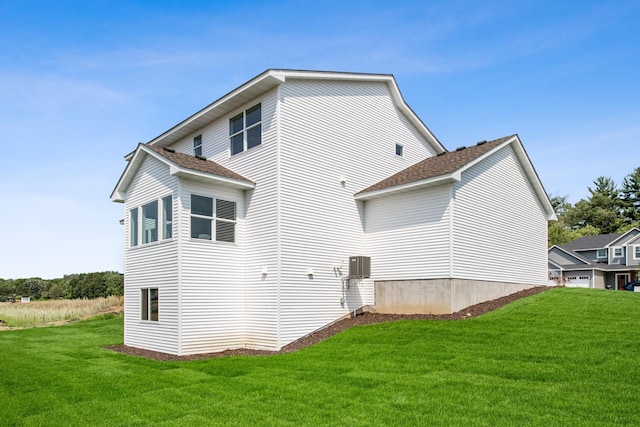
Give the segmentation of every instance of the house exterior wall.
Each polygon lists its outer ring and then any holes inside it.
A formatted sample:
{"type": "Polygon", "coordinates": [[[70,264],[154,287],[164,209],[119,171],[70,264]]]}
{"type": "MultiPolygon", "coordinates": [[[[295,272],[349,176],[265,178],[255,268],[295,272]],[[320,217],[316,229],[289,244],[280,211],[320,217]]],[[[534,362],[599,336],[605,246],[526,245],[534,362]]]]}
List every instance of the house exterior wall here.
{"type": "Polygon", "coordinates": [[[604,272],[602,271],[594,270],[593,285],[594,288],[601,289],[605,289],[606,280],[605,276],[606,276],[604,272]]]}
{"type": "Polygon", "coordinates": [[[552,248],[548,255],[548,259],[560,265],[567,265],[579,263],[580,261],[576,258],[557,248],[552,248]]]}
{"type": "Polygon", "coordinates": [[[547,222],[544,212],[530,186],[519,162],[511,146],[507,146],[463,172],[461,182],[454,184],[453,235],[453,277],[457,278],[537,285],[548,284],[547,259],[547,222]]]}
{"type": "Polygon", "coordinates": [[[175,224],[172,239],[159,241],[134,247],[130,247],[130,235],[131,225],[130,210],[169,195],[173,194],[173,218],[177,215],[177,203],[176,198],[178,187],[177,179],[168,175],[168,166],[147,155],[127,192],[125,205],[125,265],[124,292],[125,299],[124,340],[125,345],[176,354],[179,350],[179,341],[178,337],[179,325],[178,289],[179,279],[178,259],[175,255],[178,248],[175,224]],[[141,321],[141,292],[141,288],[159,288],[159,321],[141,321]]]}
{"type": "Polygon", "coordinates": [[[179,218],[181,233],[180,237],[181,247],[179,256],[181,269],[180,304],[181,313],[180,354],[192,354],[224,350],[231,348],[242,348],[245,344],[245,320],[244,253],[245,240],[244,196],[243,191],[182,179],[180,193],[182,209],[179,218]],[[192,194],[236,202],[237,216],[235,234],[237,239],[235,243],[190,238],[190,206],[192,194]]]}
{"type": "MultiPolygon", "coordinates": [[[[172,146],[177,151],[193,155],[193,138],[198,135],[202,135],[202,144],[203,156],[240,174],[258,184],[255,189],[243,192],[243,234],[252,238],[244,238],[241,246],[243,261],[234,272],[236,280],[240,278],[244,301],[242,309],[243,317],[242,326],[244,337],[241,347],[257,349],[277,349],[279,330],[278,312],[279,278],[279,217],[278,153],[280,149],[278,145],[278,89],[269,91],[239,107],[172,146]],[[247,151],[230,156],[229,149],[229,119],[260,102],[262,107],[262,144],[247,151]],[[261,274],[264,268],[268,274],[261,274]]],[[[206,343],[197,344],[198,340],[194,337],[190,349],[195,349],[196,344],[202,346],[206,343]]],[[[236,338],[226,338],[235,348],[238,343],[236,338]]],[[[217,341],[208,344],[215,347],[223,345],[217,341]]],[[[192,285],[186,284],[185,289],[192,285]]]]}
{"type": "Polygon", "coordinates": [[[314,81],[289,79],[281,86],[280,127],[280,176],[281,268],[280,311],[281,345],[307,334],[363,306],[374,304],[373,279],[350,281],[350,287],[343,286],[342,278],[348,274],[348,257],[354,255],[370,255],[364,241],[361,207],[353,198],[354,193],[434,153],[433,149],[398,110],[391,97],[386,83],[377,82],[314,81]],[[396,141],[404,146],[404,157],[395,156],[396,141]],[[306,274],[308,267],[313,270],[312,278],[306,274]],[[333,268],[342,264],[341,274],[333,268]]]}
{"type": "Polygon", "coordinates": [[[372,270],[376,281],[389,281],[446,278],[450,277],[451,245],[450,229],[451,217],[451,185],[443,185],[435,187],[392,195],[365,202],[365,229],[367,234],[366,241],[372,257],[372,270]]]}

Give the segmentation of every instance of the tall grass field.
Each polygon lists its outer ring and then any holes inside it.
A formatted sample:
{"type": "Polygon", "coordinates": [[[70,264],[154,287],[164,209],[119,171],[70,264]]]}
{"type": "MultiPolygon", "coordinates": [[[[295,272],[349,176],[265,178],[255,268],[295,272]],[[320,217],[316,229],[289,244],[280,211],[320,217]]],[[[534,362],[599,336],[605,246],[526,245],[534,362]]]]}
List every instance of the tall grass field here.
{"type": "Polygon", "coordinates": [[[0,332],[0,425],[9,426],[248,426],[307,426],[364,425],[387,426],[591,426],[640,425],[638,402],[640,391],[640,293],[559,288],[517,301],[478,318],[456,321],[414,320],[355,327],[318,344],[291,354],[261,357],[233,357],[184,362],[161,362],[115,353],[102,346],[122,343],[122,317],[84,321],[65,326],[4,331],[0,332]]]}
{"type": "Polygon", "coordinates": [[[71,300],[65,299],[41,301],[34,301],[27,303],[18,302],[14,303],[6,302],[0,302],[0,326],[9,327],[31,327],[51,325],[62,322],[84,319],[107,311],[111,308],[123,305],[123,296],[110,296],[105,298],[87,299],[75,299],[71,300]]]}

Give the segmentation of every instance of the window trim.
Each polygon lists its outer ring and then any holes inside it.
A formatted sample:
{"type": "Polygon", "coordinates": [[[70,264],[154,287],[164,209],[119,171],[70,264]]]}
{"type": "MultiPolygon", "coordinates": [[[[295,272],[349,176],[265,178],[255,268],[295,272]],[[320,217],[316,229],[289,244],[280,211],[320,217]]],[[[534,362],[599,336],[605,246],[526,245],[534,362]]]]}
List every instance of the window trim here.
{"type": "Polygon", "coordinates": [[[161,204],[160,211],[161,209],[162,236],[161,240],[170,240],[173,236],[173,195],[171,194],[160,199],[161,200],[161,204]],[[167,199],[169,200],[168,209],[167,208],[167,199]],[[167,220],[167,215],[169,217],[167,220]]]}
{"type": "Polygon", "coordinates": [[[633,245],[633,259],[635,260],[639,260],[640,258],[640,244],[636,245],[633,245]]]}
{"type": "Polygon", "coordinates": [[[240,154],[258,146],[262,145],[262,106],[260,102],[244,110],[237,114],[234,114],[229,120],[229,150],[230,156],[240,154]],[[248,145],[248,132],[260,126],[260,138],[258,143],[250,147],[248,145]],[[258,108],[260,109],[260,116],[259,120],[247,126],[247,114],[258,108]],[[233,139],[238,136],[242,136],[242,148],[240,151],[234,152],[233,143],[233,139]],[[233,133],[232,123],[242,117],[242,128],[234,132],[233,133]]]}
{"type": "Polygon", "coordinates": [[[136,205],[136,207],[129,210],[130,215],[129,218],[129,239],[130,247],[136,247],[140,245],[139,238],[139,209],[136,205]]]}
{"type": "Polygon", "coordinates": [[[607,259],[608,257],[608,251],[606,248],[596,249],[596,255],[597,259],[607,259]],[[600,251],[604,251],[604,256],[602,256],[600,255],[600,251]]]}
{"type": "Polygon", "coordinates": [[[202,145],[203,147],[202,140],[202,136],[201,134],[193,138],[193,144],[194,156],[202,156],[202,145]]]}
{"type": "Polygon", "coordinates": [[[619,246],[620,247],[613,247],[613,254],[612,258],[623,258],[624,256],[624,254],[623,247],[619,246]],[[618,250],[620,254],[618,255],[617,256],[618,250]]]}
{"type": "Polygon", "coordinates": [[[219,198],[214,196],[206,195],[195,193],[191,193],[189,198],[190,202],[189,213],[189,238],[192,240],[216,242],[217,243],[228,243],[237,244],[237,201],[219,198]],[[194,237],[192,233],[193,221],[194,218],[198,219],[209,220],[211,232],[209,238],[199,237],[194,237]],[[202,214],[193,213],[193,196],[210,199],[212,204],[212,215],[210,216],[202,214]],[[219,222],[233,224],[233,240],[218,240],[217,225],[219,222]],[[218,217],[218,201],[233,203],[234,213],[234,219],[218,217]]]}
{"type": "Polygon", "coordinates": [[[164,204],[166,199],[171,198],[171,215],[173,219],[173,192],[169,194],[155,199],[143,204],[139,204],[129,209],[129,248],[131,249],[160,243],[164,241],[169,241],[173,239],[173,220],[169,224],[165,224],[165,219],[164,204]],[[147,242],[145,236],[145,232],[143,208],[157,202],[156,216],[156,239],[147,242]],[[167,227],[171,227],[171,232],[167,233],[167,227]]]}
{"type": "Polygon", "coordinates": [[[140,297],[140,320],[146,322],[159,322],[159,288],[155,287],[151,287],[147,288],[141,288],[140,297]],[[156,302],[154,311],[154,306],[153,302],[154,298],[156,302]]]}
{"type": "Polygon", "coordinates": [[[142,239],[141,244],[143,245],[156,242],[159,240],[159,205],[158,200],[154,200],[141,206],[141,225],[142,239]],[[150,220],[153,220],[153,227],[149,227],[150,220]],[[147,209],[154,204],[155,204],[155,209],[147,209]],[[155,210],[155,217],[151,216],[154,212],[155,210]]]}

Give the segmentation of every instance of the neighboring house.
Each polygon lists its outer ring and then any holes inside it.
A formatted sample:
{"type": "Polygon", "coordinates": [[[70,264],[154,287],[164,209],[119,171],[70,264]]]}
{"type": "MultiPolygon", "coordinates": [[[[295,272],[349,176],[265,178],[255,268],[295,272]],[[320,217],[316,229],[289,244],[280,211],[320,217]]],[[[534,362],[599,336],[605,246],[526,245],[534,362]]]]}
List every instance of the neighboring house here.
{"type": "Polygon", "coordinates": [[[552,246],[548,251],[549,275],[550,282],[557,283],[561,277],[566,282],[566,286],[575,287],[621,289],[627,282],[637,279],[637,272],[640,267],[640,230],[635,228],[625,233],[619,234],[608,234],[592,236],[586,236],[561,246],[552,246]]]}
{"type": "Polygon", "coordinates": [[[125,205],[125,345],[180,355],[244,348],[275,350],[351,313],[370,308],[383,312],[448,313],[530,287],[547,284],[547,221],[556,215],[517,134],[448,152],[404,101],[392,75],[276,70],[266,71],[127,155],[128,164],[110,198],[125,205]]]}

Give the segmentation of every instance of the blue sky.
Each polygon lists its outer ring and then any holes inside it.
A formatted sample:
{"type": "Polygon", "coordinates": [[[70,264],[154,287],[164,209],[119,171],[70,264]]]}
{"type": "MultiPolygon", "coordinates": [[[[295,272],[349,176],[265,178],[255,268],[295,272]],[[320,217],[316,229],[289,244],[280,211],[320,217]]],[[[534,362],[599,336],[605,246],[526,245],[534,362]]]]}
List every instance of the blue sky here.
{"type": "Polygon", "coordinates": [[[407,103],[448,149],[518,133],[548,193],[566,194],[573,203],[587,195],[587,188],[597,176],[610,176],[618,183],[640,163],[640,2],[634,1],[483,1],[392,2],[372,1],[275,2],[157,1],[30,1],[0,2],[0,187],[3,197],[0,222],[4,226],[0,278],[36,277],[55,278],[65,274],[109,270],[123,271],[123,207],[108,198],[126,164],[122,156],[266,69],[281,68],[382,73],[394,74],[407,103]]]}

